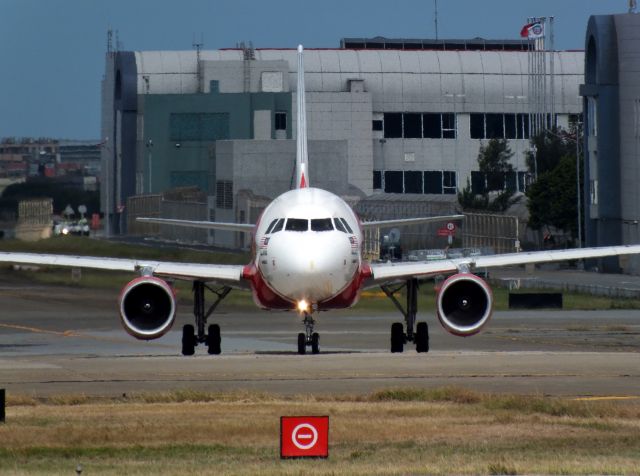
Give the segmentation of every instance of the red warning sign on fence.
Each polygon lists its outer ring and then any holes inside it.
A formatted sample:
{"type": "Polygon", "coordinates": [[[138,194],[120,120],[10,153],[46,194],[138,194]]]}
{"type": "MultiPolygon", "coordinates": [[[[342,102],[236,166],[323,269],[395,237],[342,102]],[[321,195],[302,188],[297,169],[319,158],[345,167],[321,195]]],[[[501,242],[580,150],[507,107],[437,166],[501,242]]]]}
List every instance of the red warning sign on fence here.
{"type": "Polygon", "coordinates": [[[281,416],[280,437],[281,458],[302,458],[306,457],[327,458],[328,454],[329,416],[281,416]]]}

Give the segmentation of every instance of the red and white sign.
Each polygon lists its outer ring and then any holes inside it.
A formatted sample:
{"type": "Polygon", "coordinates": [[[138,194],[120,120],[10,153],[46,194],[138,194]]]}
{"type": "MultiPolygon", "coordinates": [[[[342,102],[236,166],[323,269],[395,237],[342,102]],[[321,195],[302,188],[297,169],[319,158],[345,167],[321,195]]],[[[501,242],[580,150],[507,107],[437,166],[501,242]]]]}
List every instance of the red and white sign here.
{"type": "Polygon", "coordinates": [[[301,458],[305,457],[328,458],[328,452],[329,416],[287,417],[282,416],[281,421],[280,436],[281,458],[301,458]]]}
{"type": "Polygon", "coordinates": [[[448,222],[445,226],[438,229],[437,232],[437,236],[446,237],[450,237],[455,236],[456,229],[456,225],[452,222],[448,222]]]}

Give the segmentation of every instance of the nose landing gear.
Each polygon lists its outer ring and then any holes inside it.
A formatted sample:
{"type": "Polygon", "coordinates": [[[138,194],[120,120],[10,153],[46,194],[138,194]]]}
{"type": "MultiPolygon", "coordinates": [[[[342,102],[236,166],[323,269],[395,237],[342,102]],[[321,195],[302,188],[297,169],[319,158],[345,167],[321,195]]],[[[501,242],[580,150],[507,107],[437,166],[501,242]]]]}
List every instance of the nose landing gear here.
{"type": "Polygon", "coordinates": [[[298,333],[298,354],[303,355],[306,353],[306,348],[311,346],[312,354],[319,354],[319,334],[313,330],[315,322],[311,314],[305,311],[304,316],[303,324],[305,327],[305,332],[298,333]]]}

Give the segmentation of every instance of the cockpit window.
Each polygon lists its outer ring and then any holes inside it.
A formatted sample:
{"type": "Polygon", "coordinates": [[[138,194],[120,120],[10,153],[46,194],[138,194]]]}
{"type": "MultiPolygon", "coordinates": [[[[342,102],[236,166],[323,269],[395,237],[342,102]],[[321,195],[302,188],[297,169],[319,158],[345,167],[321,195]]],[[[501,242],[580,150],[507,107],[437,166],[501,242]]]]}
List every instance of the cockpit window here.
{"type": "Polygon", "coordinates": [[[309,222],[307,219],[303,219],[289,218],[286,223],[285,230],[290,231],[295,231],[299,232],[308,231],[309,226],[309,222]]]}
{"type": "Polygon", "coordinates": [[[277,222],[271,231],[273,233],[275,233],[281,231],[283,228],[284,223],[285,219],[283,218],[281,218],[277,220],[277,222]]]}
{"type": "Polygon", "coordinates": [[[333,226],[331,218],[323,218],[321,219],[311,219],[311,230],[320,232],[325,231],[329,231],[333,230],[333,226]]]}
{"type": "Polygon", "coordinates": [[[335,225],[336,229],[344,233],[347,233],[347,231],[343,224],[339,218],[334,218],[335,225]]]}
{"type": "Polygon", "coordinates": [[[279,219],[274,219],[270,224],[265,233],[265,234],[269,234],[273,231],[272,230],[276,224],[278,220],[279,219]]]}
{"type": "Polygon", "coordinates": [[[348,233],[353,234],[353,232],[351,228],[345,218],[340,218],[341,221],[345,227],[348,232],[348,233]]]}

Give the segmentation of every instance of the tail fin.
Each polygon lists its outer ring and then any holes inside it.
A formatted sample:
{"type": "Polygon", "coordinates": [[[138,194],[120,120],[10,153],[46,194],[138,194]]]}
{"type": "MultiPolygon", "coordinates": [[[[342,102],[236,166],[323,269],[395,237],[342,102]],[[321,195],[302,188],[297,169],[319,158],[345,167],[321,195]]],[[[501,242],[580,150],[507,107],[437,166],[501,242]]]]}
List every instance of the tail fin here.
{"type": "Polygon", "coordinates": [[[307,138],[306,117],[305,87],[304,80],[303,46],[299,44],[298,49],[297,89],[297,144],[296,167],[296,188],[304,188],[309,187],[308,170],[307,138]]]}

